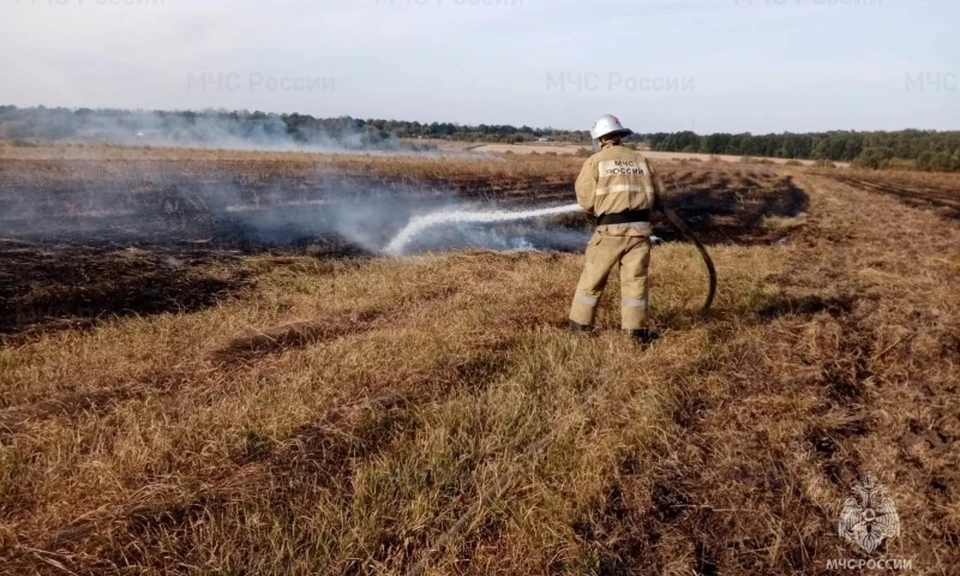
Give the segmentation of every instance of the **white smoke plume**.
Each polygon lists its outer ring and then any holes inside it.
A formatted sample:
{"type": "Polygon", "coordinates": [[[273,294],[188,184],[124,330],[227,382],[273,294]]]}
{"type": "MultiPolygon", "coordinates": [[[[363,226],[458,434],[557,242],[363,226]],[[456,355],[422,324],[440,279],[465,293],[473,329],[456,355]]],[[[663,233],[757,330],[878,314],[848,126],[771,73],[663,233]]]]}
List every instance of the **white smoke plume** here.
{"type": "Polygon", "coordinates": [[[295,115],[285,116],[272,113],[221,110],[185,111],[102,110],[55,108],[19,108],[0,105],[0,139],[81,142],[93,142],[120,145],[248,150],[329,152],[352,151],[377,152],[408,152],[433,149],[429,146],[408,143],[368,126],[361,128],[358,121],[350,118],[326,119],[308,119],[295,115]]]}

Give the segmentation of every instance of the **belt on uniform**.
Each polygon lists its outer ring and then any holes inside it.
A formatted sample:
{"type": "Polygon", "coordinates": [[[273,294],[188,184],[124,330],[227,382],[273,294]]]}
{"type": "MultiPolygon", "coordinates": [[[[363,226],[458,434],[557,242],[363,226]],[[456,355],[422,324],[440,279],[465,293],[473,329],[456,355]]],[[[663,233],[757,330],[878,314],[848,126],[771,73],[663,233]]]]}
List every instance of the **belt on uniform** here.
{"type": "Polygon", "coordinates": [[[612,214],[605,214],[597,217],[597,225],[625,224],[649,222],[650,218],[650,210],[629,210],[612,214]]]}

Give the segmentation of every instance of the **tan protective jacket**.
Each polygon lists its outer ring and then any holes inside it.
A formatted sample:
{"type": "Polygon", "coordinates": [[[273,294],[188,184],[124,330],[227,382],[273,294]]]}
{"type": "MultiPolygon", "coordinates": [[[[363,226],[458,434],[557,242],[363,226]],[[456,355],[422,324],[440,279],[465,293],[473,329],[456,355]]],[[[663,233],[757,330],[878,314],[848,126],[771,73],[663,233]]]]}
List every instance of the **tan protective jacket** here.
{"type": "MultiPolygon", "coordinates": [[[[625,146],[607,143],[602,150],[589,158],[585,163],[575,185],[578,203],[587,212],[598,216],[632,210],[652,210],[660,205],[663,193],[662,181],[642,154],[625,146]]],[[[639,224],[615,224],[599,226],[598,231],[605,234],[620,236],[649,236],[652,232],[649,223],[639,224]]]]}

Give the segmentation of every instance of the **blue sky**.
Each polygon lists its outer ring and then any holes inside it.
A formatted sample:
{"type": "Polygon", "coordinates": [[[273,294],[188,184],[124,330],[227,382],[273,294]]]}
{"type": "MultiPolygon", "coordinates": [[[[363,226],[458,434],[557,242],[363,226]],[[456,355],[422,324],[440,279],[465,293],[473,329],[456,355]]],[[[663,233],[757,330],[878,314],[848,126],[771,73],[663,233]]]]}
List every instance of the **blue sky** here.
{"type": "Polygon", "coordinates": [[[637,131],[768,132],[843,129],[960,129],[960,2],[951,0],[87,0],[0,0],[0,104],[175,109],[225,108],[412,120],[585,128],[601,113],[614,112],[637,131]]]}

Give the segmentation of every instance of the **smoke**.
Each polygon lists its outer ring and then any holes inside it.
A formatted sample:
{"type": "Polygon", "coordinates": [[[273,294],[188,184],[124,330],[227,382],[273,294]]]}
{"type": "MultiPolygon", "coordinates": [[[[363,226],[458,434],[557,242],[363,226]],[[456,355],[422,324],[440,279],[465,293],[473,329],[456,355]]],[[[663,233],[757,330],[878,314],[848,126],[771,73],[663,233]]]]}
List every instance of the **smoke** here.
{"type": "Polygon", "coordinates": [[[48,108],[41,107],[21,109],[10,106],[0,106],[0,137],[12,140],[48,140],[162,147],[206,148],[236,150],[302,151],[321,152],[361,151],[398,153],[434,150],[432,145],[406,142],[376,128],[351,118],[321,119],[298,115],[281,115],[260,112],[192,111],[166,112],[48,108]]]}
{"type": "Polygon", "coordinates": [[[487,209],[447,193],[409,187],[380,194],[368,188],[362,190],[354,183],[341,181],[333,188],[333,195],[347,200],[326,200],[275,204],[256,208],[241,205],[229,211],[230,218],[264,245],[277,246],[333,240],[363,253],[400,256],[429,251],[443,251],[469,248],[502,251],[550,250],[581,250],[590,234],[583,228],[571,228],[558,224],[552,217],[583,212],[576,204],[538,209],[505,210],[487,209]]]}
{"type": "MultiPolygon", "coordinates": [[[[227,169],[200,169],[188,163],[108,159],[96,148],[52,160],[41,169],[0,167],[0,222],[0,238],[34,241],[148,246],[153,245],[253,250],[318,248],[321,252],[334,255],[379,254],[402,255],[420,252],[473,248],[508,251],[525,250],[581,250],[588,235],[583,224],[575,219],[557,217],[579,211],[577,205],[532,208],[529,196],[507,193],[497,202],[479,206],[439,184],[402,184],[395,180],[322,173],[317,175],[272,173],[251,179],[227,169]]],[[[274,115],[159,113],[0,107],[0,136],[23,135],[157,145],[286,150],[312,146],[351,147],[377,146],[384,155],[391,140],[354,130],[348,118],[331,131],[309,122],[302,125],[274,115]]]]}
{"type": "Polygon", "coordinates": [[[0,216],[0,238],[43,242],[151,246],[188,246],[208,249],[279,250],[312,248],[329,255],[400,255],[471,248],[501,251],[582,249],[589,235],[584,220],[563,216],[580,212],[576,204],[535,209],[513,202],[479,205],[440,187],[402,185],[326,174],[308,186],[282,181],[254,189],[228,181],[219,181],[166,172],[154,165],[130,166],[131,178],[59,183],[51,194],[48,184],[0,189],[0,204],[7,208],[0,216]]]}

